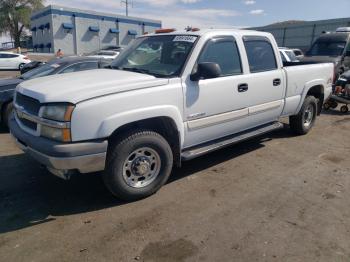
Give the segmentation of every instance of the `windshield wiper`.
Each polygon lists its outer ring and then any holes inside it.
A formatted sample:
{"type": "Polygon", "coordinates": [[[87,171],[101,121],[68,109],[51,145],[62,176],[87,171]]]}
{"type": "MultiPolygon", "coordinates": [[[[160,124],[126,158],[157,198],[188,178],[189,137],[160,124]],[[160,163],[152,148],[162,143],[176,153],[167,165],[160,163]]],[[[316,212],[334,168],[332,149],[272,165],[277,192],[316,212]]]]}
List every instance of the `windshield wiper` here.
{"type": "Polygon", "coordinates": [[[115,67],[115,69],[117,69],[122,70],[135,72],[140,73],[151,75],[157,77],[161,77],[159,78],[164,77],[162,78],[166,77],[163,75],[151,72],[149,70],[145,69],[136,68],[130,67],[115,67]]]}
{"type": "Polygon", "coordinates": [[[128,67],[124,67],[120,69],[122,70],[135,72],[147,74],[151,74],[149,70],[145,69],[136,68],[128,67]]]}

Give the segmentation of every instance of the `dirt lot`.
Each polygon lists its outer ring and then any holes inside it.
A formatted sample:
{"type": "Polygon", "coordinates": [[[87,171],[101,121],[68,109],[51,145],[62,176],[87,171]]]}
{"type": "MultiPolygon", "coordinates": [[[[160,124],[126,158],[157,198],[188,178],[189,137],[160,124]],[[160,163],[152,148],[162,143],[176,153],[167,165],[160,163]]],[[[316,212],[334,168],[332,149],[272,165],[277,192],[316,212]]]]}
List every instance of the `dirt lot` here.
{"type": "Polygon", "coordinates": [[[8,133],[4,130],[0,131],[0,255],[1,261],[250,261],[350,261],[350,163],[349,159],[350,145],[350,117],[334,111],[321,116],[312,132],[308,136],[295,137],[288,131],[288,126],[283,130],[209,155],[184,164],[183,168],[174,170],[171,180],[155,195],[139,202],[123,203],[113,198],[104,187],[99,174],[84,175],[76,177],[69,181],[64,181],[51,175],[16,148],[8,133]]]}

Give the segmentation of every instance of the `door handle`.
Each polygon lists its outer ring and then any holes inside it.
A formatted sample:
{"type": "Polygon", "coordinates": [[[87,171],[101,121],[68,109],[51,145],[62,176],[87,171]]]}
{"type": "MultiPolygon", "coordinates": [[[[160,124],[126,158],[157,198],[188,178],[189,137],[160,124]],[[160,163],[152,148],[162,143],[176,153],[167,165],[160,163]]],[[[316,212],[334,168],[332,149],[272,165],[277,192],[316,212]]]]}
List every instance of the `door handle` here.
{"type": "Polygon", "coordinates": [[[281,79],[274,79],[273,82],[274,87],[275,86],[279,86],[281,83],[281,79]]]}
{"type": "Polygon", "coordinates": [[[244,92],[248,91],[248,84],[239,84],[238,87],[238,92],[244,92]]]}

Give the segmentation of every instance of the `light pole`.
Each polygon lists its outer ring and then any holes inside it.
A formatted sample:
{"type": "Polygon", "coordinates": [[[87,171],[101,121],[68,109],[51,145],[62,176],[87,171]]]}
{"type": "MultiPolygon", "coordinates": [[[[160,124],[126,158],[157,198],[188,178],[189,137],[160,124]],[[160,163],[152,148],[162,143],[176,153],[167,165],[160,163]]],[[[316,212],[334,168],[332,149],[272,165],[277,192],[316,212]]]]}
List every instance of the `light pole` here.
{"type": "Polygon", "coordinates": [[[129,12],[129,5],[133,6],[131,5],[133,5],[132,1],[128,0],[122,0],[121,3],[124,4],[125,4],[126,8],[126,16],[128,16],[129,12]]]}

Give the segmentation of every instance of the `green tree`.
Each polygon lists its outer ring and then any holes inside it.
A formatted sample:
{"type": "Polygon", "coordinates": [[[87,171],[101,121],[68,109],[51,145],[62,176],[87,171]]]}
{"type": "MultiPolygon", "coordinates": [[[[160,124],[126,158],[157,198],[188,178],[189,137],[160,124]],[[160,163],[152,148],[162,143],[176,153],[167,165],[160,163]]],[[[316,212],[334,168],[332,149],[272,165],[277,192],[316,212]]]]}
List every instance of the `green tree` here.
{"type": "Polygon", "coordinates": [[[11,36],[15,43],[15,47],[20,46],[20,38],[26,35],[25,29],[29,29],[30,25],[30,18],[33,11],[43,8],[43,4],[44,0],[0,0],[0,34],[8,33],[11,36]]]}

